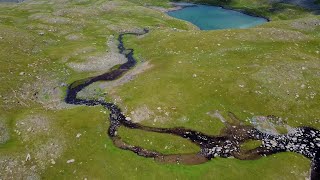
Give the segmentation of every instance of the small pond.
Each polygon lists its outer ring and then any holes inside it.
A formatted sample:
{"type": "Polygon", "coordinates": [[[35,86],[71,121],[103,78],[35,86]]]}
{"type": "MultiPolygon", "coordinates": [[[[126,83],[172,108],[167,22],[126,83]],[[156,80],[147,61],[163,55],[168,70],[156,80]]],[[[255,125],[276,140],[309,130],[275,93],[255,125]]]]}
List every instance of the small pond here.
{"type": "Polygon", "coordinates": [[[183,7],[182,9],[168,12],[168,16],[169,15],[176,18],[188,21],[197,26],[202,30],[206,30],[229,29],[233,29],[237,28],[239,29],[253,27],[267,22],[268,20],[264,18],[252,16],[237,11],[225,9],[221,7],[212,6],[204,5],[198,5],[186,3],[182,4],[176,4],[183,7]]]}

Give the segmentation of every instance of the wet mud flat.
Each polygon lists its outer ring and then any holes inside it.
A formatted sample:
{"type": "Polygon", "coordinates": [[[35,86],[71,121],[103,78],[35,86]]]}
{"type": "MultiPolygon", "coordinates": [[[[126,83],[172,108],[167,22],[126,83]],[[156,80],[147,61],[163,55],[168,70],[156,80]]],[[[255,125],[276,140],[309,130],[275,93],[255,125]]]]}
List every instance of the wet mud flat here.
{"type": "Polygon", "coordinates": [[[262,132],[252,126],[242,124],[240,120],[235,115],[230,112],[229,115],[232,121],[225,123],[225,127],[218,136],[208,135],[198,131],[181,127],[173,128],[164,128],[150,127],[128,120],[119,107],[113,103],[101,100],[83,99],[77,97],[77,94],[86,87],[95,82],[102,81],[112,81],[119,78],[135,66],[137,62],[133,56],[135,51],[125,47],[123,41],[124,36],[129,35],[140,36],[150,32],[145,28],[142,32],[122,33],[118,36],[118,47],[119,53],[123,54],[126,58],[127,62],[119,66],[118,68],[97,76],[76,81],[69,85],[65,99],[66,103],[76,105],[96,106],[99,105],[110,111],[109,120],[110,118],[110,125],[108,129],[108,135],[112,140],[115,146],[121,149],[131,151],[140,156],[148,158],[154,158],[156,161],[164,163],[178,163],[192,165],[204,163],[215,157],[224,157],[222,158],[234,157],[241,160],[252,160],[261,158],[261,157],[282,152],[293,152],[301,154],[311,160],[311,174],[310,176],[312,180],[320,179],[320,131],[316,129],[308,127],[302,127],[296,128],[288,134],[282,134],[276,135],[262,132]],[[117,132],[120,125],[128,128],[173,135],[190,140],[193,143],[200,147],[200,152],[193,154],[164,154],[128,144],[121,139],[117,132]],[[240,148],[242,144],[251,140],[257,140],[261,141],[261,145],[255,149],[247,150],[243,150],[240,148]]]}

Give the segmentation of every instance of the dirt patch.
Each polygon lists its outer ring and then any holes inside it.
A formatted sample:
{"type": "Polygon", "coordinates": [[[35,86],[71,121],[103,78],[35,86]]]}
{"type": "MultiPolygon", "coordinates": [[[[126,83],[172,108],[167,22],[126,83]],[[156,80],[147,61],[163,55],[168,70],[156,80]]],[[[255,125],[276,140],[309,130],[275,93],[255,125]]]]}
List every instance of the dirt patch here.
{"type": "Polygon", "coordinates": [[[4,156],[0,157],[0,178],[3,179],[26,179],[37,180],[41,179],[39,174],[36,168],[36,165],[31,164],[33,163],[27,165],[25,161],[25,157],[19,156],[4,156]]]}
{"type": "Polygon", "coordinates": [[[29,15],[29,20],[37,20],[43,22],[41,23],[54,24],[68,24],[72,22],[71,19],[63,17],[55,16],[50,15],[52,14],[46,13],[37,13],[35,14],[34,14],[30,16],[29,15]]]}
{"type": "Polygon", "coordinates": [[[64,147],[64,143],[62,139],[49,139],[47,142],[41,145],[33,152],[35,160],[38,165],[40,169],[45,169],[45,168],[48,164],[52,164],[62,155],[64,147]]]}
{"type": "MultiPolygon", "coordinates": [[[[33,79],[22,83],[19,88],[13,89],[15,88],[10,88],[6,94],[2,94],[2,98],[4,103],[3,107],[6,109],[10,109],[15,108],[18,106],[29,107],[33,106],[35,103],[38,103],[47,109],[61,109],[70,108],[74,106],[69,105],[64,102],[64,94],[63,87],[67,86],[66,81],[67,76],[68,78],[69,72],[67,69],[62,69],[61,72],[65,75],[63,79],[56,74],[58,73],[39,73],[35,74],[33,79]]],[[[21,74],[21,76],[26,76],[25,74],[21,74]]]]}
{"type": "MultiPolygon", "coordinates": [[[[256,94],[264,94],[266,93],[271,94],[277,97],[286,99],[286,101],[294,101],[297,99],[303,100],[307,100],[314,99],[318,91],[317,89],[313,87],[314,82],[317,77],[317,73],[316,69],[320,69],[320,64],[314,59],[307,57],[304,62],[295,62],[293,60],[290,64],[286,63],[280,63],[274,64],[270,66],[266,66],[262,68],[253,75],[253,79],[259,81],[262,86],[267,87],[267,92],[265,91],[256,90],[256,94]],[[310,76],[309,80],[305,79],[306,75],[310,76]]],[[[291,57],[298,59],[293,53],[291,57]]],[[[275,57],[275,59],[281,59],[281,57],[275,57]]]]}
{"type": "Polygon", "coordinates": [[[292,23],[291,22],[291,27],[295,28],[296,29],[301,30],[312,31],[319,27],[320,27],[320,19],[316,19],[315,18],[311,19],[304,19],[298,20],[292,23]]]}
{"type": "MultiPolygon", "coordinates": [[[[293,42],[311,39],[306,35],[300,32],[288,30],[281,29],[275,28],[254,28],[256,29],[249,30],[245,30],[247,32],[242,33],[238,33],[236,37],[234,38],[241,40],[252,40],[257,41],[255,40],[259,39],[259,41],[271,41],[275,42],[280,41],[291,41],[289,42],[295,41],[293,42]],[[250,32],[250,31],[254,31],[255,32],[250,32]]],[[[242,31],[244,31],[243,30],[239,30],[242,31]]]]}
{"type": "Polygon", "coordinates": [[[153,66],[148,63],[150,62],[144,62],[139,64],[133,69],[120,78],[116,80],[107,82],[98,82],[91,85],[85,88],[80,92],[78,93],[78,97],[85,99],[93,99],[104,100],[106,95],[110,95],[117,103],[121,103],[121,98],[117,96],[115,92],[114,93],[114,88],[122,85],[134,79],[139,74],[143,72],[152,67],[153,66]]]}
{"type": "Polygon", "coordinates": [[[90,99],[105,100],[105,96],[108,95],[99,87],[99,83],[95,83],[93,84],[89,86],[88,86],[81,91],[79,92],[77,97],[83,99],[90,99]]]}
{"type": "Polygon", "coordinates": [[[219,119],[222,123],[226,123],[227,121],[226,120],[221,114],[218,110],[213,111],[209,112],[206,114],[210,116],[210,117],[219,119]]]}
{"type": "Polygon", "coordinates": [[[113,10],[122,5],[122,2],[117,2],[109,1],[111,2],[106,2],[100,5],[99,9],[104,12],[109,12],[113,10]]]}
{"type": "Polygon", "coordinates": [[[67,65],[76,71],[81,72],[101,71],[106,71],[118,64],[121,64],[126,62],[126,59],[124,55],[117,53],[112,52],[108,53],[104,54],[106,55],[96,56],[90,56],[87,58],[86,58],[85,62],[79,63],[70,63],[67,65]]]}
{"type": "Polygon", "coordinates": [[[9,131],[4,118],[0,117],[0,144],[3,144],[7,142],[10,138],[9,131]]]}
{"type": "Polygon", "coordinates": [[[86,54],[95,52],[96,50],[97,52],[97,48],[93,46],[88,46],[86,47],[80,48],[71,53],[66,56],[62,57],[62,62],[66,62],[70,60],[68,59],[72,58],[70,57],[81,56],[79,55],[84,56],[86,54]]]}
{"type": "Polygon", "coordinates": [[[66,36],[65,39],[70,41],[74,41],[83,40],[84,38],[85,37],[81,34],[70,34],[66,36]]]}
{"type": "Polygon", "coordinates": [[[17,131],[18,134],[21,135],[22,140],[25,141],[29,141],[35,138],[40,135],[49,135],[52,131],[50,124],[50,122],[48,118],[43,116],[37,115],[31,115],[33,116],[29,116],[24,119],[21,120],[16,123],[17,131]]]}
{"type": "Polygon", "coordinates": [[[139,107],[136,109],[130,112],[130,118],[131,118],[133,122],[137,122],[137,123],[142,121],[150,119],[154,114],[154,112],[149,109],[146,105],[142,105],[144,106],[139,107]]]}
{"type": "Polygon", "coordinates": [[[166,12],[172,11],[179,10],[183,8],[182,6],[175,6],[170,8],[166,8],[155,6],[148,6],[149,9],[150,7],[150,9],[158,11],[164,13],[168,13],[166,12]]]}
{"type": "Polygon", "coordinates": [[[120,78],[114,81],[101,83],[100,86],[101,89],[105,89],[108,91],[112,90],[113,89],[118,86],[120,86],[134,79],[138,75],[142,73],[151,68],[152,68],[152,65],[147,61],[144,62],[139,64],[138,65],[123,76],[120,78]]]}
{"type": "Polygon", "coordinates": [[[2,154],[0,156],[0,178],[7,179],[40,179],[40,175],[43,171],[48,165],[54,165],[56,160],[64,153],[65,141],[62,135],[58,130],[50,119],[45,116],[38,114],[31,114],[22,119],[18,119],[15,127],[14,131],[22,142],[22,146],[18,153],[2,154]]]}
{"type": "Polygon", "coordinates": [[[98,71],[105,72],[107,71],[116,65],[125,63],[127,60],[125,56],[119,53],[118,52],[117,45],[115,42],[115,38],[114,36],[110,36],[107,41],[107,43],[106,43],[108,47],[107,51],[109,51],[109,52],[95,56],[90,56],[85,58],[83,62],[79,63],[73,62],[69,63],[68,66],[76,71],[81,72],[87,72],[98,71]]]}
{"type": "Polygon", "coordinates": [[[260,131],[268,134],[277,135],[281,134],[283,132],[279,132],[279,128],[281,127],[286,132],[284,133],[291,132],[293,128],[286,124],[285,123],[281,118],[279,118],[272,116],[255,116],[250,120],[253,127],[259,130],[260,131]]]}

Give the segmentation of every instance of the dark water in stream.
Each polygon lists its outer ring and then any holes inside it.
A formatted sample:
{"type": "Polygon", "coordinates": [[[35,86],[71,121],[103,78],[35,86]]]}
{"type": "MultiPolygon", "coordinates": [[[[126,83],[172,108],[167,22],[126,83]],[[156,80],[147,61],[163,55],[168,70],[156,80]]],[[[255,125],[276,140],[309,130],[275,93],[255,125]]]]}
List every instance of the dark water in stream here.
{"type": "Polygon", "coordinates": [[[240,121],[230,124],[226,122],[225,129],[217,136],[208,135],[194,130],[182,128],[163,128],[149,127],[126,120],[126,118],[119,107],[113,103],[99,100],[83,99],[77,97],[77,93],[94,82],[103,81],[111,81],[119,78],[135,66],[136,61],[133,55],[135,50],[125,48],[123,41],[123,37],[127,35],[132,35],[139,36],[149,32],[146,30],[140,33],[121,33],[118,38],[119,43],[118,48],[120,53],[125,55],[128,61],[116,69],[95,77],[91,77],[77,81],[69,85],[65,100],[68,104],[94,106],[100,105],[110,111],[110,126],[108,131],[108,135],[112,140],[115,146],[122,149],[131,151],[140,156],[149,158],[153,158],[157,161],[165,163],[179,163],[192,165],[197,164],[204,163],[215,157],[234,157],[243,160],[254,160],[269,155],[281,152],[295,152],[303,155],[311,160],[311,176],[312,180],[320,179],[320,132],[315,129],[307,127],[297,128],[288,134],[280,135],[275,135],[263,133],[251,126],[242,125],[240,121]],[[125,144],[117,134],[117,129],[121,126],[133,129],[138,129],[146,131],[175,135],[189,140],[201,148],[200,152],[195,154],[176,154],[168,155],[145,149],[141,147],[125,144]],[[254,150],[244,151],[240,149],[240,145],[249,140],[258,140],[262,141],[262,145],[254,150]]]}

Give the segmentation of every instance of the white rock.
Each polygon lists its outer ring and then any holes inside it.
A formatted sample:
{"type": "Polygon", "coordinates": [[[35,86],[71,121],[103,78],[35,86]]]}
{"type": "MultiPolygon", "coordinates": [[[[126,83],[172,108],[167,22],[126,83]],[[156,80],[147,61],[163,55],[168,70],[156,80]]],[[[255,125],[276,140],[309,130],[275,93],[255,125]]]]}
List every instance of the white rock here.
{"type": "Polygon", "coordinates": [[[133,120],[129,117],[126,117],[125,120],[129,121],[133,120]]]}
{"type": "Polygon", "coordinates": [[[76,136],[76,138],[78,138],[83,134],[80,133],[79,132],[76,136]]]}
{"type": "Polygon", "coordinates": [[[76,161],[73,159],[69,159],[71,160],[67,160],[68,165],[70,163],[74,163],[76,161]]]}
{"type": "Polygon", "coordinates": [[[197,76],[197,74],[193,74],[193,77],[196,78],[197,76]]]}
{"type": "Polygon", "coordinates": [[[20,72],[19,75],[22,76],[26,73],[24,72],[20,72]]]}
{"type": "Polygon", "coordinates": [[[31,159],[31,155],[28,153],[26,157],[25,161],[30,161],[31,159]]]}
{"type": "Polygon", "coordinates": [[[55,164],[56,162],[55,163],[54,159],[52,159],[50,160],[51,164],[55,164]]]}

